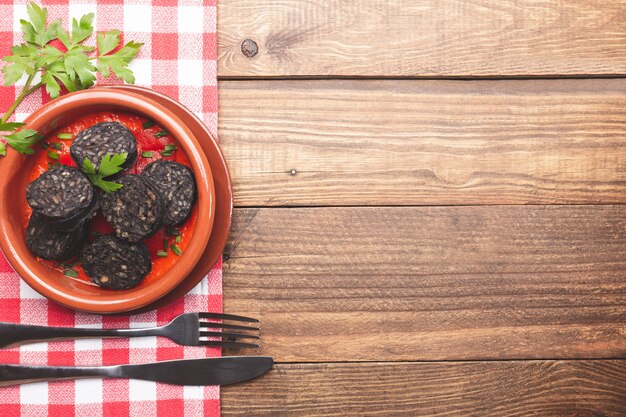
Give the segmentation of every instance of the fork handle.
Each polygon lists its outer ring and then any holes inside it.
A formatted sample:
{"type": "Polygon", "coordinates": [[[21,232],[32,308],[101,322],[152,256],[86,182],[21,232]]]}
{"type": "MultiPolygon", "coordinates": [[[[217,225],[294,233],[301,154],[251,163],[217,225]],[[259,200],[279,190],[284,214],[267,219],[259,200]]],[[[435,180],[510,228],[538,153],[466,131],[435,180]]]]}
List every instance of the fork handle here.
{"type": "Polygon", "coordinates": [[[162,327],[134,329],[105,329],[83,328],[54,327],[27,325],[8,323],[0,323],[0,347],[4,347],[20,345],[26,343],[32,343],[44,341],[83,338],[123,338],[134,337],[157,336],[162,335],[162,327]]]}
{"type": "Polygon", "coordinates": [[[0,387],[5,386],[50,380],[69,379],[100,377],[121,377],[121,370],[119,366],[87,367],[58,367],[36,366],[4,365],[0,365],[0,387]]]}

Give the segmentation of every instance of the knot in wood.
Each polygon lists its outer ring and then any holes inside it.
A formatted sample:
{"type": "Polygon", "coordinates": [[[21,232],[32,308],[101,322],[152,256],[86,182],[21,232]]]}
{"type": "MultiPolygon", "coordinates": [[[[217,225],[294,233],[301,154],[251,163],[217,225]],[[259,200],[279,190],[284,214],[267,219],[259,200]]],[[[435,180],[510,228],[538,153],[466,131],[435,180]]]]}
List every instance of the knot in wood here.
{"type": "Polygon", "coordinates": [[[258,46],[256,42],[250,39],[246,39],[242,42],[241,49],[242,52],[246,57],[250,58],[255,56],[258,52],[258,46]]]}

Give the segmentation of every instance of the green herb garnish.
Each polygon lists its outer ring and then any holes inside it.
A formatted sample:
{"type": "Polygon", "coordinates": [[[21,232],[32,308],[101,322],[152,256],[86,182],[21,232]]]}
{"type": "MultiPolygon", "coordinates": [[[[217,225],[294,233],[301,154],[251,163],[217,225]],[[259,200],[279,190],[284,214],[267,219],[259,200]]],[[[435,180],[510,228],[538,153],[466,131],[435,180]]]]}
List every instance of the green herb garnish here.
{"type": "Polygon", "coordinates": [[[168,132],[164,130],[162,130],[154,134],[155,139],[156,138],[160,138],[168,135],[168,132]]]}
{"type": "Polygon", "coordinates": [[[57,152],[53,151],[48,151],[48,157],[52,158],[50,159],[58,160],[59,158],[59,154],[57,152]]]}
{"type": "Polygon", "coordinates": [[[41,146],[42,149],[47,150],[49,146],[50,145],[46,142],[42,142],[40,146],[41,146]]]}
{"type": "Polygon", "coordinates": [[[142,125],[144,129],[147,129],[155,125],[155,122],[151,120],[147,120],[147,121],[142,124],[144,125],[142,125]]]}
{"type": "Polygon", "coordinates": [[[163,251],[158,251],[157,254],[158,257],[167,257],[167,252],[163,251]]]}
{"type": "Polygon", "coordinates": [[[178,256],[182,255],[183,252],[182,251],[178,245],[174,244],[173,243],[170,247],[172,251],[173,252],[178,256]]]}
{"type": "MultiPolygon", "coordinates": [[[[98,51],[94,53],[95,47],[83,44],[94,32],[93,24],[94,14],[90,13],[72,21],[71,32],[62,28],[60,19],[47,24],[48,11],[31,1],[26,7],[29,20],[20,20],[24,43],[11,47],[11,55],[1,58],[6,64],[2,69],[5,86],[16,84],[23,76],[27,78],[17,98],[0,119],[0,136],[11,147],[21,154],[33,154],[32,146],[42,138],[37,131],[29,129],[19,130],[25,123],[7,122],[24,98],[44,87],[51,97],[56,99],[60,94],[62,85],[70,92],[85,89],[93,85],[96,79],[96,72],[108,77],[112,72],[128,83],[134,83],[135,79],[128,65],[135,57],[143,44],[130,41],[117,51],[113,52],[120,44],[120,31],[114,30],[97,34],[96,39],[98,51]],[[48,43],[57,38],[68,51],[63,52],[48,43]],[[41,81],[36,82],[38,75],[41,81]]],[[[0,141],[0,156],[6,156],[6,145],[0,141]]]]}
{"type": "Polygon", "coordinates": [[[180,243],[182,239],[182,237],[183,236],[180,235],[176,236],[175,241],[175,243],[180,243]]]}
{"type": "Polygon", "coordinates": [[[163,151],[161,153],[162,156],[167,157],[172,156],[174,151],[176,151],[178,148],[173,144],[169,144],[165,146],[163,151]]]}
{"type": "Polygon", "coordinates": [[[61,143],[55,142],[51,142],[50,145],[53,149],[59,150],[63,150],[63,145],[61,143]]]}
{"type": "Polygon", "coordinates": [[[142,152],[141,156],[145,158],[152,158],[153,156],[153,152],[149,151],[145,151],[147,152],[142,152]]]}
{"type": "MultiPolygon", "coordinates": [[[[29,129],[15,131],[10,134],[4,134],[0,137],[5,140],[8,145],[20,153],[29,155],[34,153],[32,146],[36,144],[41,139],[41,135],[37,131],[29,129]]],[[[11,129],[8,125],[16,125],[16,123],[4,123],[4,118],[0,122],[0,132],[8,132],[16,129],[11,129]]],[[[4,143],[2,143],[0,149],[0,156],[6,156],[6,147],[4,143]]],[[[8,118],[7,113],[5,117],[8,118]]]]}
{"type": "Polygon", "coordinates": [[[169,243],[168,239],[164,239],[164,251],[167,252],[169,243]]]}
{"type": "Polygon", "coordinates": [[[101,160],[97,172],[91,161],[87,158],[84,159],[82,169],[94,185],[100,188],[107,193],[111,193],[120,189],[124,185],[104,179],[118,173],[123,169],[123,165],[127,159],[128,155],[127,153],[114,154],[116,155],[106,154],[101,160]]]}
{"type": "Polygon", "coordinates": [[[63,273],[64,275],[70,277],[78,277],[78,272],[72,269],[67,269],[63,271],[63,273]]]}
{"type": "Polygon", "coordinates": [[[73,135],[70,133],[59,133],[58,135],[57,133],[57,138],[63,140],[69,140],[73,138],[73,135]]]}

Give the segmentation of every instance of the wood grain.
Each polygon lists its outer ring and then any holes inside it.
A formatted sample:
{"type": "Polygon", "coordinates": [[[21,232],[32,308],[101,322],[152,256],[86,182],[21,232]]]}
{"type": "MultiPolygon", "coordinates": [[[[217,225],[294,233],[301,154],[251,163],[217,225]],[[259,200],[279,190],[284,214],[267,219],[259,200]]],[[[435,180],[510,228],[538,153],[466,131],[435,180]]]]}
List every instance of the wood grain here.
{"type": "Polygon", "coordinates": [[[330,364],[281,364],[261,379],[234,386],[222,388],[222,412],[224,416],[342,416],[350,415],[367,416],[444,416],[519,417],[525,416],[568,417],[622,417],[626,408],[626,361],[533,361],[527,362],[404,363],[330,364]]]}
{"type": "Polygon", "coordinates": [[[386,81],[254,81],[222,82],[220,86],[220,143],[228,161],[235,188],[235,204],[239,206],[416,205],[551,204],[626,203],[626,79],[605,80],[433,81],[422,80],[386,81]]]}
{"type": "Polygon", "coordinates": [[[291,76],[454,76],[470,77],[511,76],[601,75],[626,74],[626,0],[573,0],[565,2],[557,0],[429,0],[425,1],[403,0],[385,1],[369,0],[224,0],[219,2],[218,46],[218,75],[222,77],[291,76]],[[253,39],[258,45],[258,53],[250,58],[242,53],[241,44],[245,39],[253,39]]]}
{"type": "Polygon", "coordinates": [[[261,318],[263,346],[259,353],[273,356],[279,361],[353,361],[501,359],[615,358],[626,357],[626,206],[493,206],[485,207],[421,207],[237,209],[224,261],[224,311],[261,318]]]}

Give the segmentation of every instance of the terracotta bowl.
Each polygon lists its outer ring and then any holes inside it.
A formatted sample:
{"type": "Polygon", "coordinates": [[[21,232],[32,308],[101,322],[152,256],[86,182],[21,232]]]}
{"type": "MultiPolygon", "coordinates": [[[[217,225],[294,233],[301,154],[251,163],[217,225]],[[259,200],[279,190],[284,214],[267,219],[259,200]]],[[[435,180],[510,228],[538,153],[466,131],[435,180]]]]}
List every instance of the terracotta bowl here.
{"type": "Polygon", "coordinates": [[[66,95],[47,104],[36,111],[26,120],[26,128],[38,130],[44,136],[78,117],[92,112],[112,110],[138,114],[151,119],[172,134],[189,159],[198,187],[197,213],[198,217],[193,235],[185,251],[177,260],[176,265],[158,279],[148,283],[143,283],[132,289],[119,291],[107,290],[67,277],[38,261],[26,247],[22,222],[25,199],[25,191],[35,158],[30,158],[8,149],[7,156],[0,161],[0,246],[11,265],[27,284],[46,297],[72,309],[103,314],[119,313],[134,310],[148,305],[160,299],[179,285],[193,269],[205,250],[211,233],[215,210],[215,190],[210,166],[200,145],[189,128],[172,112],[153,100],[131,92],[112,89],[98,88],[66,95]]]}

